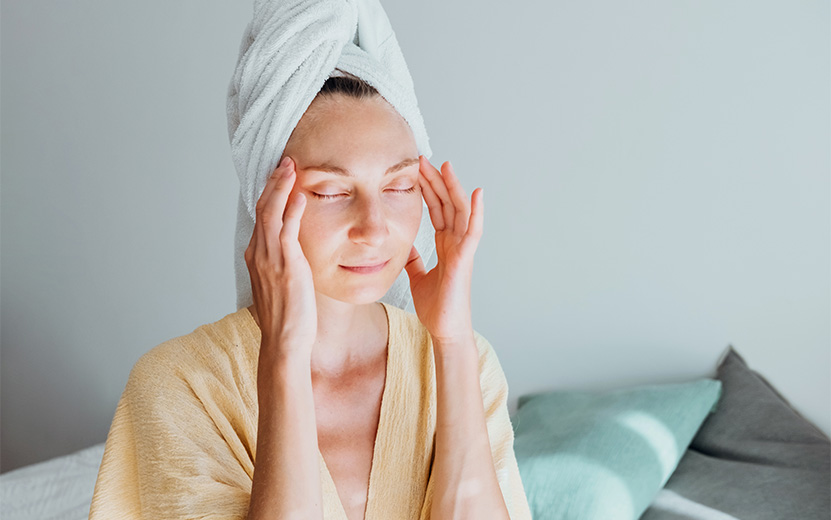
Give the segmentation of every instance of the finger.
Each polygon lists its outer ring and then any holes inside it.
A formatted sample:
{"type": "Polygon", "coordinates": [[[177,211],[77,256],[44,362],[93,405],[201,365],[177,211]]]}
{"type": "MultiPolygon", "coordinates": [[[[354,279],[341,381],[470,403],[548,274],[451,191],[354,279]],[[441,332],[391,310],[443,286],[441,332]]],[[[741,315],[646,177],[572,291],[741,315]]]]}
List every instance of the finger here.
{"type": "Polygon", "coordinates": [[[265,236],[263,230],[263,218],[261,218],[262,212],[268,201],[270,196],[278,182],[282,172],[282,167],[285,161],[285,157],[272,173],[259,197],[255,207],[254,225],[251,238],[246,253],[253,259],[256,253],[258,244],[265,245],[265,236]]]}
{"type": "Polygon", "coordinates": [[[280,233],[280,241],[283,252],[283,255],[286,260],[295,260],[303,255],[299,242],[299,230],[302,217],[306,204],[306,198],[303,194],[298,192],[291,199],[287,207],[282,229],[280,233]]]}
{"type": "Polygon", "coordinates": [[[477,247],[483,233],[484,208],[483,195],[483,188],[478,188],[472,193],[471,202],[472,209],[468,225],[468,229],[463,240],[465,243],[465,247],[472,247],[474,251],[477,247]]]}
{"type": "Polygon", "coordinates": [[[244,256],[247,264],[252,260],[254,255],[256,251],[257,245],[260,239],[260,226],[258,226],[256,220],[253,227],[251,238],[244,254],[244,256]]]}
{"type": "MultiPolygon", "coordinates": [[[[273,248],[278,247],[276,241],[279,237],[283,224],[287,202],[289,197],[292,192],[296,178],[294,170],[285,170],[283,176],[279,179],[278,184],[273,190],[263,206],[260,216],[263,220],[263,230],[265,237],[265,245],[270,254],[273,248]]],[[[280,249],[276,249],[272,252],[277,253],[280,249]]]]}
{"type": "Polygon", "coordinates": [[[462,186],[452,167],[452,164],[448,161],[446,164],[446,173],[444,177],[447,187],[455,208],[454,223],[454,233],[462,237],[467,232],[471,211],[471,206],[469,202],[462,186]]]}
{"type": "Polygon", "coordinates": [[[260,219],[257,219],[254,224],[252,236],[244,255],[250,278],[252,291],[255,298],[259,297],[257,293],[259,284],[258,267],[261,264],[264,252],[261,246],[264,242],[264,236],[260,219]]]}
{"type": "Polygon", "coordinates": [[[258,200],[258,205],[261,201],[263,206],[266,205],[273,191],[277,188],[284,173],[289,169],[293,170],[294,166],[290,157],[286,156],[275,169],[267,181],[258,200]]]}
{"type": "Polygon", "coordinates": [[[421,278],[425,273],[425,268],[422,260],[415,246],[413,245],[410,252],[405,268],[406,271],[410,280],[411,285],[421,278]]]}
{"type": "Polygon", "coordinates": [[[255,215],[254,224],[252,234],[246,253],[247,256],[246,261],[249,265],[249,271],[253,264],[254,260],[262,254],[263,254],[263,246],[265,242],[265,236],[263,231],[262,218],[259,217],[259,210],[255,215]]]}
{"type": "Polygon", "coordinates": [[[425,159],[425,169],[424,174],[434,192],[440,200],[442,207],[442,212],[444,224],[444,229],[452,231],[454,226],[454,217],[455,209],[446,184],[446,181],[441,172],[425,159]]]}
{"type": "Polygon", "coordinates": [[[452,230],[454,223],[454,216],[455,210],[444,180],[440,172],[425,158],[422,162],[420,166],[423,170],[426,178],[442,203],[442,210],[444,222],[444,229],[452,230]]]}
{"type": "Polygon", "coordinates": [[[419,179],[419,183],[421,187],[423,196],[428,207],[429,212],[434,228],[438,231],[443,230],[445,226],[442,210],[442,204],[438,197],[433,190],[425,176],[420,171],[419,179]]]}

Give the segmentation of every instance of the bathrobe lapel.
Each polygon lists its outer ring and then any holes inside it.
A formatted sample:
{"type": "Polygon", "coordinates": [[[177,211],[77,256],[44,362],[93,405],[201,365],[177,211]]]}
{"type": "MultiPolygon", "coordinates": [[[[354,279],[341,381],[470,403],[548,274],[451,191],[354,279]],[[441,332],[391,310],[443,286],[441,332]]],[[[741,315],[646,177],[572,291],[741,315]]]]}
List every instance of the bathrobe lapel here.
{"type": "MultiPolygon", "coordinates": [[[[426,361],[432,362],[432,352],[425,352],[423,340],[404,317],[402,309],[382,303],[387,315],[389,331],[386,377],[370,473],[365,520],[386,520],[419,518],[429,474],[434,438],[434,420],[428,412],[430,401],[436,399],[430,388],[435,379],[428,379],[428,385],[422,384],[425,369],[432,369],[432,364],[424,366],[426,361]]],[[[320,459],[322,492],[324,499],[324,518],[329,519],[348,520],[327,465],[321,453],[320,459]]]]}

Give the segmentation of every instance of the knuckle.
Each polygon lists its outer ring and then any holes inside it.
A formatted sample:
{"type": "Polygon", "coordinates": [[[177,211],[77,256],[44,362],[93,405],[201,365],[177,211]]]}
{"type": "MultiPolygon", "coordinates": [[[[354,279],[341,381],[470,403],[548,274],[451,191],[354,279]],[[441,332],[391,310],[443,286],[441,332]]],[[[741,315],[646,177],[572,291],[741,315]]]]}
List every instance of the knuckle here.
{"type": "Polygon", "coordinates": [[[275,213],[273,207],[266,207],[260,212],[260,216],[263,221],[266,222],[270,222],[274,219],[275,213]]]}
{"type": "Polygon", "coordinates": [[[294,239],[286,230],[284,227],[279,236],[279,240],[281,244],[284,248],[289,248],[293,247],[294,243],[294,239]]]}

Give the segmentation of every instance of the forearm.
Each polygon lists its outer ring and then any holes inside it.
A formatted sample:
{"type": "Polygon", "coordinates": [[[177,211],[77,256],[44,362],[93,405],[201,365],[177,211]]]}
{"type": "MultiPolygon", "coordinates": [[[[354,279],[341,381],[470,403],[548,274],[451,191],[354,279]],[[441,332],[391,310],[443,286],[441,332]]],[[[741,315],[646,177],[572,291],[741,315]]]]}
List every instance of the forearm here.
{"type": "Polygon", "coordinates": [[[434,344],[436,368],[437,401],[436,450],[432,476],[435,480],[431,516],[434,520],[442,520],[462,518],[489,519],[508,519],[509,515],[497,481],[488,435],[481,389],[479,380],[478,351],[472,332],[469,339],[457,345],[434,344]]]}
{"type": "Polygon", "coordinates": [[[271,518],[302,519],[323,519],[317,435],[314,402],[311,380],[310,359],[296,358],[284,358],[268,363],[261,358],[258,370],[258,393],[259,409],[257,449],[248,520],[271,518]]]}

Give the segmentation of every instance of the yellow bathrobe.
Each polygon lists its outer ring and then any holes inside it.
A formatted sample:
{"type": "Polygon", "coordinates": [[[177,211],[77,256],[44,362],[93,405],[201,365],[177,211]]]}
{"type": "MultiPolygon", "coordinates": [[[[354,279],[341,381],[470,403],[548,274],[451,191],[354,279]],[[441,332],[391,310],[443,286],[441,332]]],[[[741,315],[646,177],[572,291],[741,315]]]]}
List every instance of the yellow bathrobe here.
{"type": "MultiPolygon", "coordinates": [[[[90,520],[135,519],[244,519],[247,515],[255,463],[258,417],[256,376],[261,331],[246,307],[217,321],[197,328],[192,333],[166,341],[143,355],[132,369],[109,431],[91,505],[90,520]]],[[[436,416],[436,380],[431,338],[415,314],[384,303],[389,325],[387,371],[369,481],[365,520],[428,519],[433,491],[431,472],[436,416]]],[[[494,350],[485,338],[474,332],[479,352],[480,381],[489,437],[498,480],[512,520],[532,519],[513,450],[513,433],[506,403],[509,388],[494,350]]],[[[331,476],[319,451],[324,519],[347,519],[331,476]]]]}

